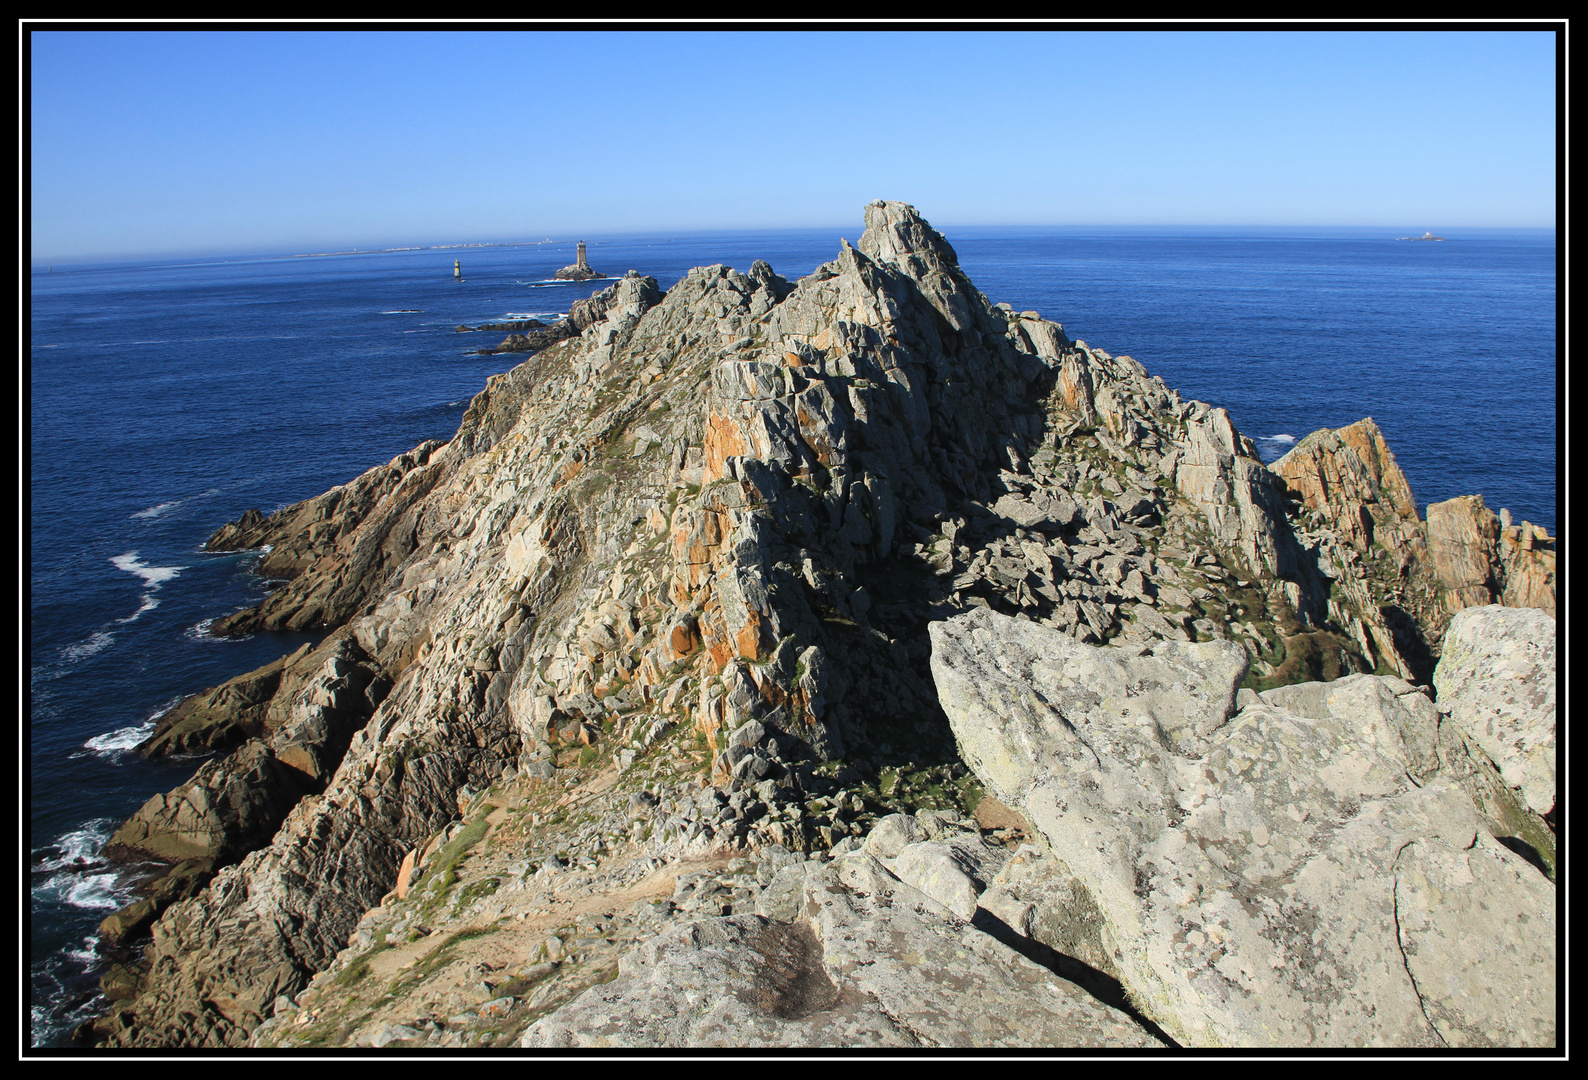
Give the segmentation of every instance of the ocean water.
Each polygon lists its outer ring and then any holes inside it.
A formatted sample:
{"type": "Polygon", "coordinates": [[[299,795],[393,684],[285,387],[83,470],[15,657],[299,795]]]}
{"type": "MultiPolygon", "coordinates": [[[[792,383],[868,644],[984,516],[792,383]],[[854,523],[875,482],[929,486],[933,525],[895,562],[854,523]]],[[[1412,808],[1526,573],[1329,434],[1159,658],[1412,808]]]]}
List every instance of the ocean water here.
{"type": "MultiPolygon", "coordinates": [[[[278,657],[310,638],[282,633],[224,642],[204,635],[208,620],[259,601],[267,589],[245,556],[201,553],[207,535],[253,506],[267,512],[319,493],[430,438],[450,438],[471,396],[519,357],[469,355],[503,335],[454,333],[455,325],[559,314],[606,283],[550,283],[551,271],[573,261],[573,242],[501,247],[37,268],[30,283],[29,775],[31,1044],[61,1045],[75,1024],[99,1011],[94,927],[132,895],[138,869],[106,865],[97,854],[119,820],[192,774],[200,759],[146,763],[130,751],[162,711],[184,696],[278,657]]],[[[1183,395],[1223,406],[1270,461],[1310,431],[1375,417],[1422,505],[1471,492],[1556,532],[1556,258],[1553,232],[1480,232],[1441,244],[1396,242],[1392,231],[1230,232],[944,228],[970,278],[992,299],[1063,322],[1070,336],[1139,361],[1183,395]]],[[[764,260],[792,280],[834,257],[845,229],[591,239],[589,261],[612,276],[634,267],[669,286],[691,266],[764,260]]]]}

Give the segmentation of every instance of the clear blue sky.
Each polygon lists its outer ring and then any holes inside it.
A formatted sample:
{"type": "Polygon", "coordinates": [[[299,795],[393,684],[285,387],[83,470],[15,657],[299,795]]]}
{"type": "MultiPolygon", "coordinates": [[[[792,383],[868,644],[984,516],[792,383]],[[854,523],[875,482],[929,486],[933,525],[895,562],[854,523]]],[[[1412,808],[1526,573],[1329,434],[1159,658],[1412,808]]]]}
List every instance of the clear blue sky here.
{"type": "Polygon", "coordinates": [[[530,28],[512,32],[37,31],[31,38],[31,256],[56,261],[167,253],[274,252],[660,231],[847,225],[876,197],[911,201],[935,224],[1518,226],[1553,225],[1556,181],[1554,35],[1547,31],[1312,32],[1180,31],[1098,32],[549,32],[530,28]]]}

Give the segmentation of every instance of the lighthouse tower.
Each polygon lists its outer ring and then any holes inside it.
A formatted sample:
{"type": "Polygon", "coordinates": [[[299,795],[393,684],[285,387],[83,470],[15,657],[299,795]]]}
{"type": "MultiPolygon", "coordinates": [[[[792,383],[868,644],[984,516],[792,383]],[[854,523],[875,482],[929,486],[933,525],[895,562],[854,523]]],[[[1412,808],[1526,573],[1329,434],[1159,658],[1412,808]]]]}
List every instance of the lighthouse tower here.
{"type": "Polygon", "coordinates": [[[589,272],[590,268],[587,261],[586,254],[586,246],[585,242],[581,241],[577,243],[577,253],[576,266],[582,271],[589,272]]]}
{"type": "Polygon", "coordinates": [[[460,260],[455,259],[454,270],[454,276],[455,280],[461,280],[461,269],[460,260]]]}

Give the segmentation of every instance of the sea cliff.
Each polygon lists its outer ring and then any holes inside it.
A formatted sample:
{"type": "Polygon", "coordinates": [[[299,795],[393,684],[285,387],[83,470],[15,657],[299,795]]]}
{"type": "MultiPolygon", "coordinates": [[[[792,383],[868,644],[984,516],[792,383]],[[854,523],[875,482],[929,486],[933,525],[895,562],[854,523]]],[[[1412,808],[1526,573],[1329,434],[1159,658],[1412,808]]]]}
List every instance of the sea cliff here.
{"type": "Polygon", "coordinates": [[[795,284],[765,265],[696,268],[666,292],[637,273],[617,280],[519,366],[488,381],[448,443],[425,443],[330,492],[266,517],[251,510],[213,536],[211,550],[266,549],[260,571],[290,580],[257,607],[215,622],[216,633],[325,628],[326,640],[179,705],[143,749],[222,750],[187,785],[153,799],[115,834],[114,850],[171,862],[169,882],[105,932],[128,952],[105,983],[113,1008],[84,1035],[114,1045],[1346,1046],[1550,1045],[1554,1034],[1554,540],[1468,499],[1429,508],[1426,522],[1372,421],[1311,436],[1268,469],[1222,409],[1183,399],[1134,361],[1070,339],[1059,324],[988,301],[962,273],[953,249],[911,206],[874,202],[858,242],[795,284]],[[1482,699],[1484,664],[1519,671],[1511,697],[1482,699]],[[1453,879],[1483,884],[1450,900],[1453,879]]]}

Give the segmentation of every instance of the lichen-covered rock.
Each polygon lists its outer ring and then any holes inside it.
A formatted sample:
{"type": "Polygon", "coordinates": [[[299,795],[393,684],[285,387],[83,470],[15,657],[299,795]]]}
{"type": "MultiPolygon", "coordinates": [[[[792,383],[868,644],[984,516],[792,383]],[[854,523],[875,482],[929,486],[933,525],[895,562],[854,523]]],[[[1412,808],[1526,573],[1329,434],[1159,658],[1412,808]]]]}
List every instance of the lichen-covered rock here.
{"type": "Polygon", "coordinates": [[[1434,679],[1440,705],[1495,763],[1506,783],[1520,792],[1528,807],[1540,815],[1550,814],[1556,803],[1556,619],[1539,609],[1489,606],[1464,609],[1452,620],[1434,679]]]}
{"type": "Polygon", "coordinates": [[[1138,1008],[1181,1043],[1206,1046],[1353,1046],[1552,1045],[1554,1037],[1554,892],[1545,878],[1489,836],[1471,802],[1454,780],[1427,773],[1425,717],[1398,706],[1399,694],[1373,695],[1364,681],[1341,692],[1324,717],[1300,716],[1262,700],[1229,717],[1241,663],[1207,663],[1198,671],[1143,655],[1081,657],[1080,652],[1118,654],[1119,649],[1092,649],[1040,628],[979,611],[933,626],[934,672],[966,759],[1000,799],[1020,808],[1095,903],[1119,979],[1138,1008]],[[1461,934],[1467,905],[1440,902],[1435,882],[1472,880],[1470,902],[1500,913],[1485,923],[1503,936],[1479,948],[1444,949],[1434,943],[1461,934]],[[1125,670],[1136,669],[1137,680],[1089,692],[1073,672],[1125,670]],[[1398,918],[1404,896],[1426,889],[1423,920],[1413,929],[1398,918]],[[1354,716],[1342,707],[1355,690],[1372,706],[1354,716]],[[1177,702],[1166,689],[1184,687],[1177,702]]]}
{"type": "Polygon", "coordinates": [[[972,833],[957,836],[947,835],[938,840],[908,844],[887,864],[890,871],[902,881],[941,904],[959,918],[969,922],[976,913],[979,897],[1005,861],[1004,855],[991,849],[972,833]]]}
{"type": "Polygon", "coordinates": [[[1018,854],[1006,863],[979,898],[979,907],[1021,937],[1040,943],[1107,976],[1118,979],[1111,948],[1104,945],[1104,921],[1086,885],[1057,858],[1031,853],[1018,854]]]}
{"type": "Polygon", "coordinates": [[[949,914],[944,908],[892,875],[870,855],[858,854],[836,860],[804,878],[804,900],[796,920],[784,923],[749,914],[693,922],[652,939],[620,960],[617,976],[529,1027],[520,1045],[539,1048],[630,1048],[913,1047],[919,1048],[1052,1047],[1079,1048],[1159,1046],[1134,1020],[949,914]]]}

